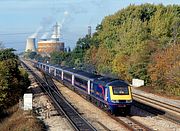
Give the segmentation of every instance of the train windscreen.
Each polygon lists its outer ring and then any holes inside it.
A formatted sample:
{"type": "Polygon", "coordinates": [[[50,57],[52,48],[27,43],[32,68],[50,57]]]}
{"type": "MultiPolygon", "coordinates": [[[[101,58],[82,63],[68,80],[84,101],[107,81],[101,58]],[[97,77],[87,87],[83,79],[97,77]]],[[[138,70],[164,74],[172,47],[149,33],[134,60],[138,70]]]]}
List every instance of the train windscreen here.
{"type": "Polygon", "coordinates": [[[129,95],[128,86],[126,87],[112,87],[113,91],[113,94],[116,95],[129,95]]]}

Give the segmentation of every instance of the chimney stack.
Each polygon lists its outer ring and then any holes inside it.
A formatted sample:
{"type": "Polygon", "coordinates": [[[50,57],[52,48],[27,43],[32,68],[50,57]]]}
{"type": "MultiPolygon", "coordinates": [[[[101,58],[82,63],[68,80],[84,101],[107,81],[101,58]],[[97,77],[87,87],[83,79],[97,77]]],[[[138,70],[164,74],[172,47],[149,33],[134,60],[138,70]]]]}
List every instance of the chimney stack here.
{"type": "Polygon", "coordinates": [[[91,26],[88,26],[88,34],[91,38],[91,26]]]}

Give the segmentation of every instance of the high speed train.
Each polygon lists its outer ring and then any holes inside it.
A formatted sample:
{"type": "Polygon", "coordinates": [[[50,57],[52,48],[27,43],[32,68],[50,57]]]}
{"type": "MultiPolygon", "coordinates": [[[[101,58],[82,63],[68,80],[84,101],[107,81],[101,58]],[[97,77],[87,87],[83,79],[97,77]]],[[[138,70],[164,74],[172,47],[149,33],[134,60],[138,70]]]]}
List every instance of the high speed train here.
{"type": "Polygon", "coordinates": [[[98,106],[99,107],[108,111],[112,114],[120,113],[129,114],[130,112],[131,107],[132,103],[132,93],[130,85],[125,82],[125,81],[108,77],[100,76],[102,75],[97,75],[79,70],[73,69],[74,68],[61,67],[47,64],[39,62],[36,62],[35,66],[39,69],[50,75],[54,78],[62,82],[66,85],[82,95],[87,99],[98,106]]]}

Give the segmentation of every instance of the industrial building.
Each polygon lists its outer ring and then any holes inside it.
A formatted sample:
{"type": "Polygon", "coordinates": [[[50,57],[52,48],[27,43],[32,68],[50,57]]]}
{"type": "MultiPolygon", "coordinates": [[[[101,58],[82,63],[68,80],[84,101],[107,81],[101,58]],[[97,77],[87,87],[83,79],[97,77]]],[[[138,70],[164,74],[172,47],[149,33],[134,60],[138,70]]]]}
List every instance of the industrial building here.
{"type": "Polygon", "coordinates": [[[49,54],[54,51],[64,51],[64,43],[59,41],[47,40],[49,41],[39,41],[38,44],[38,53],[43,54],[49,54]]]}
{"type": "Polygon", "coordinates": [[[49,56],[50,54],[51,53],[55,51],[64,51],[64,42],[61,42],[60,39],[60,27],[57,22],[56,25],[53,26],[53,32],[50,38],[51,39],[45,38],[40,39],[37,43],[37,51],[36,48],[36,38],[32,37],[32,36],[27,39],[26,50],[25,48],[26,53],[28,51],[34,51],[44,56],[46,55],[49,56]]]}
{"type": "Polygon", "coordinates": [[[49,55],[51,53],[55,51],[64,51],[64,42],[60,42],[59,37],[60,39],[60,27],[57,22],[56,25],[53,27],[53,29],[54,27],[53,32],[51,36],[50,40],[42,39],[38,42],[38,50],[37,50],[39,54],[45,55],[49,55]]]}

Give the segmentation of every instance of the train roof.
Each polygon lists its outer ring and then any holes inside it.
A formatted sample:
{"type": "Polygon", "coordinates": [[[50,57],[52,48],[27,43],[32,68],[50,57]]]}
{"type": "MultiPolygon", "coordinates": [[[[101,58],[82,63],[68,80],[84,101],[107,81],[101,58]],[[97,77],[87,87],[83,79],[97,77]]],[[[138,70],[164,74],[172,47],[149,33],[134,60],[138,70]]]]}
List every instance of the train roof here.
{"type": "Polygon", "coordinates": [[[54,66],[56,68],[64,71],[65,72],[72,74],[72,73],[76,75],[75,76],[82,78],[89,79],[93,80],[94,83],[101,84],[103,86],[128,86],[128,83],[127,83],[123,80],[112,78],[99,75],[98,75],[91,73],[80,70],[74,68],[68,67],[64,67],[57,65],[53,65],[45,63],[41,63],[49,66],[54,66]]]}
{"type": "Polygon", "coordinates": [[[89,78],[90,79],[95,79],[100,77],[102,76],[91,73],[80,70],[72,68],[67,68],[67,67],[63,69],[63,71],[64,69],[66,73],[66,71],[74,73],[76,76],[89,78]]]}
{"type": "Polygon", "coordinates": [[[94,82],[103,86],[128,86],[128,85],[124,80],[116,79],[108,77],[101,77],[96,79],[95,78],[94,82]]]}
{"type": "Polygon", "coordinates": [[[123,80],[117,80],[112,82],[111,82],[107,84],[107,86],[120,87],[118,86],[125,87],[130,85],[123,80]]]}

